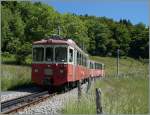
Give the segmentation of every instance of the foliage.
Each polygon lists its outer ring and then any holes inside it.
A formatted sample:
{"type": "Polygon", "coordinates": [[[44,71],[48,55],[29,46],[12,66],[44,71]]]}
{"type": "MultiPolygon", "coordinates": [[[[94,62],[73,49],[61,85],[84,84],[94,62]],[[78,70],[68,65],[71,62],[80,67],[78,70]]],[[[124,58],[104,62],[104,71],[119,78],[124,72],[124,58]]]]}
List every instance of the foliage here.
{"type": "MultiPolygon", "coordinates": [[[[120,54],[123,56],[130,56],[136,58],[148,58],[148,47],[149,47],[148,43],[149,39],[148,34],[149,27],[147,27],[141,23],[134,25],[129,20],[123,19],[118,22],[111,19],[105,17],[101,17],[89,16],[87,14],[83,15],[70,14],[70,13],[65,14],[61,14],[52,7],[47,5],[40,2],[20,1],[1,1],[2,5],[1,9],[2,13],[2,52],[8,52],[16,55],[18,61],[18,51],[21,50],[17,47],[21,47],[24,49],[25,44],[32,44],[33,41],[39,40],[44,38],[48,38],[49,36],[58,32],[58,25],[61,29],[60,35],[66,39],[70,38],[74,40],[83,50],[87,50],[91,55],[106,56],[115,56],[118,48],[120,49],[120,54]]],[[[19,55],[23,56],[23,60],[28,56],[23,54],[19,53],[19,55]]],[[[30,50],[30,55],[31,53],[31,48],[27,48],[26,50],[30,50]]],[[[20,61],[21,63],[25,61],[20,61]]]]}
{"type": "Polygon", "coordinates": [[[18,64],[22,64],[20,63],[24,64],[25,63],[25,59],[30,53],[31,55],[31,49],[32,45],[31,44],[26,42],[25,44],[21,45],[19,46],[21,47],[17,47],[16,56],[16,60],[18,64]]]}

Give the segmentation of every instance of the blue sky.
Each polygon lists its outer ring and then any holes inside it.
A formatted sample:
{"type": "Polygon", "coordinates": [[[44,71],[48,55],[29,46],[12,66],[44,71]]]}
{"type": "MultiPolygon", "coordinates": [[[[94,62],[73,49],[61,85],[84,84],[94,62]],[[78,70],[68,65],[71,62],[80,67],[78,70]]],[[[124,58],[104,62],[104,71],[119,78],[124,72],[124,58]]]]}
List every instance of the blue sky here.
{"type": "Polygon", "coordinates": [[[111,18],[117,21],[121,19],[128,19],[134,24],[141,22],[147,25],[149,25],[149,5],[150,5],[148,0],[41,0],[41,2],[45,3],[55,8],[58,12],[63,13],[74,13],[80,15],[80,14],[84,15],[85,14],[97,16],[105,16],[109,18],[111,18]]]}

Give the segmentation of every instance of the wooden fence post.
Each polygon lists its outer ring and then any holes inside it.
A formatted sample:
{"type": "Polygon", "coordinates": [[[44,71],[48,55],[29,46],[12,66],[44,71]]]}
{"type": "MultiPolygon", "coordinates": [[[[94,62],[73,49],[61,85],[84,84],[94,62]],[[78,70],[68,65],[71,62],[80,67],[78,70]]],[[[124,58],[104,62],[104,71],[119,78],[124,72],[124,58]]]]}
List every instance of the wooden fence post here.
{"type": "Polygon", "coordinates": [[[86,93],[88,93],[89,90],[91,86],[91,77],[89,77],[87,87],[86,93]]]}
{"type": "Polygon", "coordinates": [[[102,107],[101,94],[102,93],[100,88],[96,88],[96,108],[97,114],[102,114],[102,107]]]}
{"type": "Polygon", "coordinates": [[[80,101],[81,93],[81,81],[79,81],[78,84],[78,101],[80,101]]]}

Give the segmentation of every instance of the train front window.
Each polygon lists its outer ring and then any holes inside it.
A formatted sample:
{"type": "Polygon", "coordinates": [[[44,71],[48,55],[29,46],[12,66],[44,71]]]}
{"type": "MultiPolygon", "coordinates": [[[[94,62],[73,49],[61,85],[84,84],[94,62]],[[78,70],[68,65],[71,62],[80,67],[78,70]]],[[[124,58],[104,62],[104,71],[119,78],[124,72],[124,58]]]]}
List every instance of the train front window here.
{"type": "Polygon", "coordinates": [[[55,50],[55,62],[67,62],[67,47],[56,47],[55,50]]]}
{"type": "Polygon", "coordinates": [[[35,47],[37,48],[33,48],[33,61],[38,62],[39,62],[43,61],[44,57],[44,48],[42,47],[35,47]]]}
{"type": "Polygon", "coordinates": [[[51,62],[53,62],[53,48],[51,47],[47,47],[46,50],[46,61],[51,62]]]}

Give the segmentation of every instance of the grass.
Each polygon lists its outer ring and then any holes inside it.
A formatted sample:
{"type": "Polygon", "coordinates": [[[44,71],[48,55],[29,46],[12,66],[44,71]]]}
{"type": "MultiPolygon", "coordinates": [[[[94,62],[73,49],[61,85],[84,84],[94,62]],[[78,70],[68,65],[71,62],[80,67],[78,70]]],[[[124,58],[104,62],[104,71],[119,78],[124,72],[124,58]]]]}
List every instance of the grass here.
{"type": "Polygon", "coordinates": [[[148,77],[144,76],[143,77],[139,76],[135,76],[129,77],[129,76],[127,77],[120,78],[112,77],[110,78],[105,80],[97,81],[95,87],[100,87],[103,92],[103,97],[102,95],[103,101],[103,109],[106,113],[117,114],[144,114],[148,113],[148,77]]]}
{"type": "Polygon", "coordinates": [[[31,84],[31,67],[20,66],[14,65],[8,65],[2,64],[1,67],[1,90],[3,91],[18,88],[16,87],[25,86],[31,84]]]}
{"type": "Polygon", "coordinates": [[[66,102],[64,107],[66,108],[63,108],[62,113],[67,114],[91,114],[96,113],[96,106],[94,104],[95,100],[94,95],[90,93],[91,94],[86,95],[82,95],[81,100],[80,98],[81,102],[78,102],[78,100],[74,98],[75,99],[69,99],[69,101],[67,101],[67,104],[66,102]]]}
{"type": "Polygon", "coordinates": [[[97,88],[101,88],[102,92],[102,104],[104,113],[109,114],[146,114],[149,112],[148,109],[148,95],[149,87],[148,68],[148,64],[143,63],[139,61],[132,59],[133,58],[120,59],[120,76],[116,76],[116,60],[115,58],[105,57],[90,57],[93,59],[100,62],[103,62],[106,66],[105,65],[106,74],[105,78],[96,81],[92,86],[87,94],[83,94],[79,103],[76,99],[72,98],[67,102],[66,102],[64,107],[62,111],[62,113],[67,114],[79,114],[77,113],[84,114],[95,114],[96,112],[95,89],[97,88]]]}
{"type": "Polygon", "coordinates": [[[1,90],[4,91],[19,88],[17,87],[27,86],[31,85],[31,66],[30,68],[31,62],[31,56],[30,54],[27,58],[26,56],[25,64],[23,64],[27,66],[19,65],[17,65],[16,59],[15,55],[7,53],[8,52],[6,52],[1,55],[2,66],[1,64],[1,90]]]}

